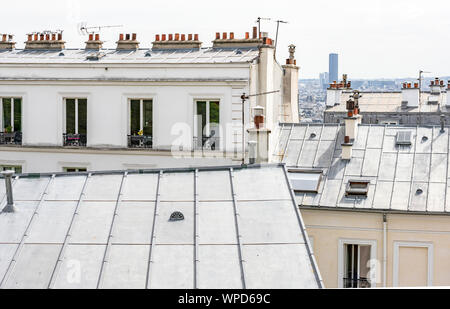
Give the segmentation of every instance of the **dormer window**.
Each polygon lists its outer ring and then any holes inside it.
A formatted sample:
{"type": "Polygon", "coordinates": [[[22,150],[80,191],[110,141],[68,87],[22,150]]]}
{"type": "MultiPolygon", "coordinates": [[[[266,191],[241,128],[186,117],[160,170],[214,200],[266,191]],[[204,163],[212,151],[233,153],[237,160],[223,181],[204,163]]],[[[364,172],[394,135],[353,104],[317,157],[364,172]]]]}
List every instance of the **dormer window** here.
{"type": "Polygon", "coordinates": [[[411,146],[412,142],[411,143],[412,133],[411,131],[401,131],[397,133],[396,141],[396,145],[399,146],[411,146]]]}
{"type": "Polygon", "coordinates": [[[364,198],[368,196],[370,181],[366,180],[350,180],[347,185],[346,192],[346,197],[362,197],[364,198]]]}

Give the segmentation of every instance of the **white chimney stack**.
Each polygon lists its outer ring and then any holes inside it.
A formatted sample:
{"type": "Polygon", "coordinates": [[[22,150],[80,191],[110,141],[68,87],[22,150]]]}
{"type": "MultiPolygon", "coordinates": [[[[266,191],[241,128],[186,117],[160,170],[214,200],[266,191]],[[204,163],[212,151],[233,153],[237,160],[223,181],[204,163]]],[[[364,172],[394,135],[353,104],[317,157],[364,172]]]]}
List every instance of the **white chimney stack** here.
{"type": "Polygon", "coordinates": [[[5,171],[1,173],[4,176],[5,180],[6,191],[7,203],[5,207],[2,211],[4,213],[11,213],[15,211],[14,206],[13,194],[12,187],[12,176],[14,175],[14,171],[5,171]]]}
{"type": "Polygon", "coordinates": [[[450,79],[448,82],[446,95],[447,97],[447,106],[450,106],[450,79]]]}
{"type": "Polygon", "coordinates": [[[402,105],[409,107],[418,107],[419,105],[420,91],[418,82],[413,85],[410,83],[403,83],[402,92],[402,105]]]}
{"type": "Polygon", "coordinates": [[[336,105],[340,105],[341,101],[341,96],[343,91],[336,82],[333,82],[327,90],[326,106],[328,107],[332,107],[336,105]]]}

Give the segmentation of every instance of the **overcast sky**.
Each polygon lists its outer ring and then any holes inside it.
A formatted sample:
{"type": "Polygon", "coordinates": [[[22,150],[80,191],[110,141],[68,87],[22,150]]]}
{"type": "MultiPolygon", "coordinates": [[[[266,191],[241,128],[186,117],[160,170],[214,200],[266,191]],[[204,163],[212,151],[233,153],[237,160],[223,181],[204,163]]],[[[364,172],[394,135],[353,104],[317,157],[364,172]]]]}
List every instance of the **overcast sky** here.
{"type": "MultiPolygon", "coordinates": [[[[67,47],[82,47],[86,38],[77,31],[79,22],[86,22],[88,26],[115,25],[124,25],[123,28],[102,30],[102,38],[108,41],[105,47],[113,47],[119,32],[129,33],[136,32],[142,47],[150,47],[156,33],[198,33],[205,46],[209,46],[216,32],[235,32],[236,37],[243,37],[246,31],[250,32],[258,16],[286,20],[289,24],[281,24],[278,57],[283,64],[288,55],[287,46],[292,43],[297,46],[297,61],[301,69],[300,78],[316,78],[320,72],[328,71],[328,53],[335,52],[340,55],[340,74],[348,73],[351,78],[384,78],[416,76],[421,68],[432,73],[427,76],[450,76],[450,0],[419,1],[415,0],[356,0],[334,1],[319,0],[307,1],[269,0],[228,0],[224,1],[210,0],[167,0],[151,1],[129,0],[125,1],[97,0],[43,0],[35,1],[15,0],[2,3],[2,14],[0,32],[15,33],[18,47],[22,48],[28,32],[63,29],[67,47]]],[[[263,31],[268,31],[271,37],[275,37],[276,23],[263,21],[263,31]]]]}

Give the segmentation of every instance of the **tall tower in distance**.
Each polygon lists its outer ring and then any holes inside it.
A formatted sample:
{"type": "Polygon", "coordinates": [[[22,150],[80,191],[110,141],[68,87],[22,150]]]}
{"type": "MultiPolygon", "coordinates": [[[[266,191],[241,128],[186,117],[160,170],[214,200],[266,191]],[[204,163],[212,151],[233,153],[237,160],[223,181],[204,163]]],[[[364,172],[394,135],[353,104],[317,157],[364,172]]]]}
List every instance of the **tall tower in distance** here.
{"type": "Polygon", "coordinates": [[[333,83],[333,81],[338,81],[338,77],[339,73],[338,71],[339,67],[338,58],[339,57],[338,54],[332,53],[329,56],[329,83],[333,83]]]}

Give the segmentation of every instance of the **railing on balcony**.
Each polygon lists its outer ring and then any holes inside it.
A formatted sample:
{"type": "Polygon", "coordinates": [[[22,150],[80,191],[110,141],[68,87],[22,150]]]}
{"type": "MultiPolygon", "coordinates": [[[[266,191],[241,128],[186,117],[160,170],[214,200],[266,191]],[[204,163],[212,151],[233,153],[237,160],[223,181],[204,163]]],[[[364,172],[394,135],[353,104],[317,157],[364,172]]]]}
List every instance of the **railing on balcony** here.
{"type": "Polygon", "coordinates": [[[129,135],[128,135],[128,147],[131,148],[136,148],[149,149],[153,147],[153,141],[152,136],[129,135]]]}
{"type": "Polygon", "coordinates": [[[371,285],[369,280],[365,278],[356,279],[344,278],[344,288],[371,288],[371,285]]]}
{"type": "Polygon", "coordinates": [[[10,133],[4,132],[0,132],[0,145],[21,145],[22,143],[22,132],[14,132],[10,133]]]}
{"type": "Polygon", "coordinates": [[[66,147],[86,147],[87,143],[87,136],[84,134],[63,134],[63,139],[65,148],[66,147]]]}
{"type": "Polygon", "coordinates": [[[210,137],[205,136],[201,137],[194,137],[194,150],[208,150],[215,151],[220,149],[220,138],[218,137],[212,136],[210,137]]]}

